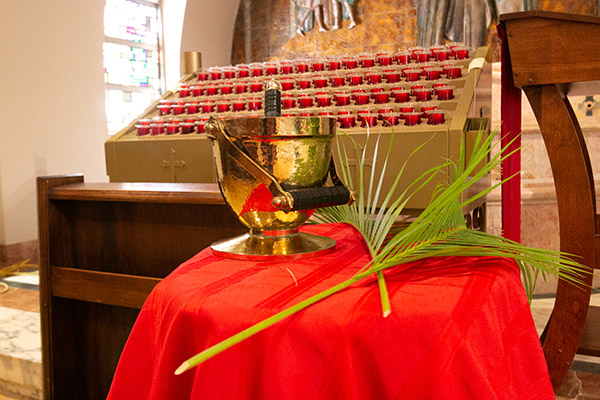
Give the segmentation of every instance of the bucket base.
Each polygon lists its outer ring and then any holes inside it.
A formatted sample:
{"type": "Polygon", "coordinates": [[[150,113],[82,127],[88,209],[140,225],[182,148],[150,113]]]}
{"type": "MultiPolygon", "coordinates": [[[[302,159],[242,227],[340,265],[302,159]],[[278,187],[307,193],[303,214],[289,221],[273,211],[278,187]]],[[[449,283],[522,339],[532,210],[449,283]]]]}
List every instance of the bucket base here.
{"type": "Polygon", "coordinates": [[[234,238],[219,241],[212,244],[211,247],[213,254],[221,257],[240,260],[271,261],[275,262],[284,261],[314,257],[328,254],[334,250],[336,242],[330,238],[301,232],[290,235],[276,236],[269,236],[245,234],[234,238]]]}

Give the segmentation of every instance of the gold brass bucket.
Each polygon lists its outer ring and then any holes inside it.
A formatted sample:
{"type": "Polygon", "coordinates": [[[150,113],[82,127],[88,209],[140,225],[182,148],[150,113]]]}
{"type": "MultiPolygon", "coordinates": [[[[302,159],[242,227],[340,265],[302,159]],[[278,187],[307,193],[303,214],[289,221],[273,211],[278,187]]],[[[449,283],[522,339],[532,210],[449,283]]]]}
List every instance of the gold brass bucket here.
{"type": "Polygon", "coordinates": [[[298,231],[298,228],[311,216],[315,208],[348,203],[352,200],[351,192],[337,177],[331,155],[331,146],[335,133],[336,119],[325,117],[265,117],[261,118],[242,118],[223,120],[211,118],[204,128],[212,142],[219,186],[226,202],[242,223],[249,228],[249,233],[238,237],[213,243],[211,247],[214,253],[227,258],[254,260],[282,260],[311,257],[328,253],[335,248],[335,240],[298,231]],[[333,186],[323,187],[330,176],[333,186]]]}

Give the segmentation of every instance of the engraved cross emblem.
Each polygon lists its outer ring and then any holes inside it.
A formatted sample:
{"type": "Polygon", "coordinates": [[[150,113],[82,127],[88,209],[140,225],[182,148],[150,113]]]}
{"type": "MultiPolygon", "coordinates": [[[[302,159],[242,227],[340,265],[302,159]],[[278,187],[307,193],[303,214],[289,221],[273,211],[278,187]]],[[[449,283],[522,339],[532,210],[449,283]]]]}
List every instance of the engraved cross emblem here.
{"type": "Polygon", "coordinates": [[[170,160],[162,160],[161,164],[161,168],[170,168],[171,170],[171,182],[175,183],[176,181],[176,168],[183,168],[185,165],[185,161],[182,159],[177,160],[176,157],[176,153],[175,149],[171,148],[170,160]]]}

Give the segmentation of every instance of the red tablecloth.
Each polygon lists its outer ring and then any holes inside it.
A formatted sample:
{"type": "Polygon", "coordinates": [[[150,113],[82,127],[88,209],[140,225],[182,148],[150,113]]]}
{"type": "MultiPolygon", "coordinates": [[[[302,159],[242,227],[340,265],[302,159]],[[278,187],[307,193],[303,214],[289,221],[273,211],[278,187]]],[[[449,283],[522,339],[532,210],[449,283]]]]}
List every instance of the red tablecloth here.
{"type": "Polygon", "coordinates": [[[145,303],[123,352],[111,388],[109,399],[277,399],[527,399],[554,399],[541,348],[515,263],[508,259],[456,257],[426,260],[394,268],[386,273],[393,311],[387,319],[382,317],[378,287],[375,279],[367,279],[283,321],[179,376],[173,374],[176,368],[189,357],[263,319],[351,276],[368,261],[367,251],[358,233],[347,224],[306,227],[306,231],[332,237],[338,242],[336,251],[326,256],[306,260],[275,264],[228,260],[213,256],[208,248],[179,267],[156,287],[145,303]]]}

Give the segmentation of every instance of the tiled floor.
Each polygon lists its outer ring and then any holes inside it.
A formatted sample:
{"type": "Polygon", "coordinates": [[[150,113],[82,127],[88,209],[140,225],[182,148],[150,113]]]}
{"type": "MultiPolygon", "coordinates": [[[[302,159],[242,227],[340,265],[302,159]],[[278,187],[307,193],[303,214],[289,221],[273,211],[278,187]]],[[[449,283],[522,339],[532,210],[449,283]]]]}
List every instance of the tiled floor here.
{"type": "MultiPolygon", "coordinates": [[[[41,399],[41,388],[42,378],[41,373],[39,307],[39,297],[37,275],[32,276],[22,276],[0,279],[9,285],[8,291],[0,296],[0,400],[25,399],[41,399]]],[[[577,355],[572,367],[577,371],[572,378],[570,387],[575,387],[578,394],[561,393],[557,399],[600,400],[600,358],[581,356],[577,355]]],[[[554,303],[554,298],[541,298],[533,299],[532,312],[537,329],[540,334],[548,319],[554,303]]],[[[591,303],[600,306],[600,293],[593,295],[591,303]]]]}

